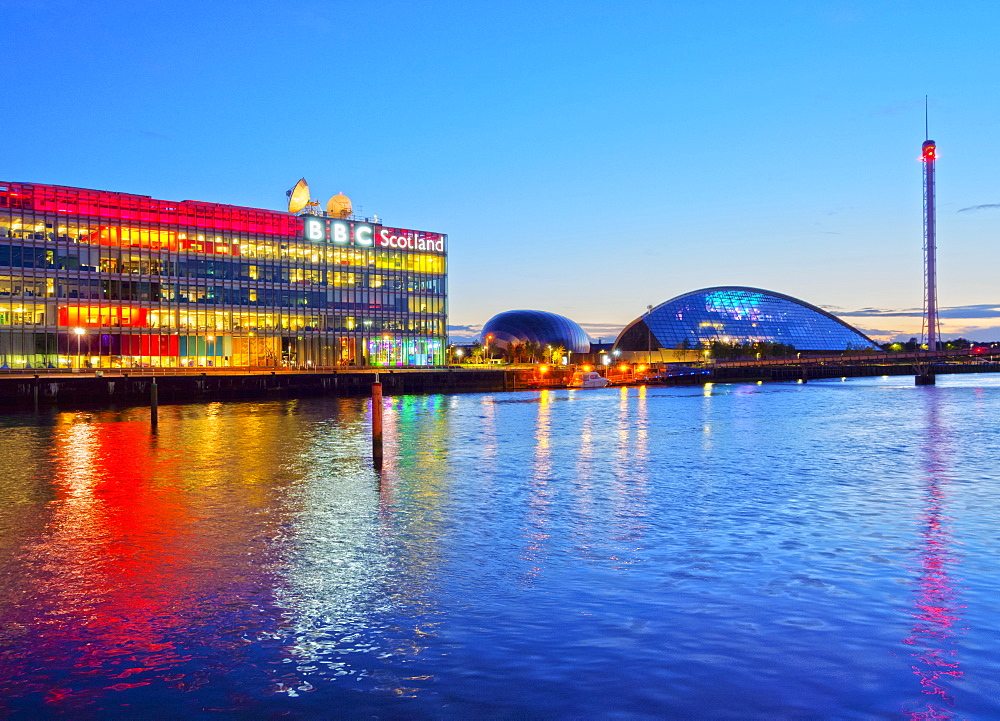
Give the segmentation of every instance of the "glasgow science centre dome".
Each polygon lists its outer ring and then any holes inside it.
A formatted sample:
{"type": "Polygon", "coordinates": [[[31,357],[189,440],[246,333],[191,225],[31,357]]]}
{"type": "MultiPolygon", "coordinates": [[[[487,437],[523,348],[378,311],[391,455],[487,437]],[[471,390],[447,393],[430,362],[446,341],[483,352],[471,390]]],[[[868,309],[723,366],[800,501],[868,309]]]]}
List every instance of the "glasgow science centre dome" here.
{"type": "Polygon", "coordinates": [[[661,304],[628,325],[616,339],[615,348],[625,351],[645,351],[652,337],[655,347],[669,349],[688,347],[695,348],[712,342],[739,343],[767,342],[785,344],[803,351],[832,351],[878,349],[878,345],[864,334],[822,309],[786,295],[756,288],[731,286],[701,289],[678,296],[661,304]]]}
{"type": "Polygon", "coordinates": [[[543,347],[546,345],[563,346],[565,350],[575,353],[586,353],[590,351],[590,338],[578,324],[566,317],[549,312],[533,310],[512,310],[495,315],[484,324],[480,334],[481,340],[486,343],[487,336],[492,336],[494,343],[503,348],[513,342],[523,343],[531,341],[543,347]]]}

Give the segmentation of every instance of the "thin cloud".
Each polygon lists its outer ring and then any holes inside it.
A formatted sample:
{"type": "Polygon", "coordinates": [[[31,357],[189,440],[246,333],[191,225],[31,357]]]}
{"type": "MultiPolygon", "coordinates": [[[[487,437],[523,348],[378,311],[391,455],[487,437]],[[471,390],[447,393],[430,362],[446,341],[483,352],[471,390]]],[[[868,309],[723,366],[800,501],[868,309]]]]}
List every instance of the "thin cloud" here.
{"type": "Polygon", "coordinates": [[[958,210],[959,213],[991,209],[1000,209],[1000,203],[995,204],[983,204],[971,206],[964,208],[958,210]]]}
{"type": "Polygon", "coordinates": [[[938,314],[940,318],[963,319],[992,318],[996,318],[1000,317],[1000,304],[979,304],[977,305],[971,305],[951,307],[941,309],[938,314]]]}
{"type": "MultiPolygon", "coordinates": [[[[989,318],[1000,318],[1000,304],[971,304],[969,305],[945,307],[938,310],[938,316],[942,319],[966,319],[989,318]]],[[[924,313],[922,308],[895,309],[875,308],[865,308],[854,310],[841,310],[827,307],[827,310],[837,316],[852,317],[888,318],[893,317],[922,317],[924,313]]]]}
{"type": "Polygon", "coordinates": [[[961,326],[947,335],[950,337],[962,337],[977,342],[996,342],[1000,341],[1000,326],[995,325],[987,326],[970,326],[961,326]]]}
{"type": "Polygon", "coordinates": [[[624,324],[590,323],[581,323],[579,324],[590,337],[596,341],[601,340],[605,342],[610,342],[615,340],[624,327],[624,324]]]}
{"type": "Polygon", "coordinates": [[[881,339],[884,340],[890,339],[904,332],[897,329],[885,329],[863,328],[858,328],[861,332],[870,337],[877,340],[881,339]]]}
{"type": "Polygon", "coordinates": [[[450,343],[465,344],[470,344],[476,342],[479,338],[481,325],[449,325],[447,329],[450,343]]]}
{"type": "MultiPolygon", "coordinates": [[[[948,340],[962,338],[978,343],[985,343],[1000,342],[1000,326],[996,325],[984,326],[953,326],[943,330],[941,340],[948,340]]],[[[890,340],[894,342],[906,342],[911,338],[920,337],[920,333],[899,331],[897,335],[890,340]]]]}
{"type": "Polygon", "coordinates": [[[922,110],[924,106],[924,99],[916,99],[909,101],[890,105],[874,110],[872,114],[887,116],[896,116],[901,114],[912,115],[914,109],[918,108],[922,110]]]}
{"type": "Polygon", "coordinates": [[[922,309],[891,309],[869,308],[863,308],[858,310],[848,311],[838,310],[833,312],[836,316],[853,317],[919,317],[923,314],[922,309]]]}

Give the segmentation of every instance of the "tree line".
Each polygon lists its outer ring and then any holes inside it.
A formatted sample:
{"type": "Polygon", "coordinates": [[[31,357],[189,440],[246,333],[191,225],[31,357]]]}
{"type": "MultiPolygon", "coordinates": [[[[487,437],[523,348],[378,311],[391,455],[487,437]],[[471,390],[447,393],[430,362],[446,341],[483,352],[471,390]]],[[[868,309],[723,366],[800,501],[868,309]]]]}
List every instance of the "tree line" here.
{"type": "MultiPolygon", "coordinates": [[[[705,348],[712,358],[727,360],[750,359],[771,359],[792,357],[796,355],[795,345],[764,341],[743,343],[737,342],[711,341],[705,348]]],[[[681,349],[689,349],[685,341],[680,344],[681,349]]]]}
{"type": "Polygon", "coordinates": [[[533,341],[514,341],[509,343],[504,347],[491,343],[487,346],[480,341],[474,342],[469,351],[468,362],[479,363],[487,359],[501,359],[508,363],[537,363],[541,362],[558,363],[566,353],[566,343],[561,340],[551,344],[543,344],[533,341]]]}

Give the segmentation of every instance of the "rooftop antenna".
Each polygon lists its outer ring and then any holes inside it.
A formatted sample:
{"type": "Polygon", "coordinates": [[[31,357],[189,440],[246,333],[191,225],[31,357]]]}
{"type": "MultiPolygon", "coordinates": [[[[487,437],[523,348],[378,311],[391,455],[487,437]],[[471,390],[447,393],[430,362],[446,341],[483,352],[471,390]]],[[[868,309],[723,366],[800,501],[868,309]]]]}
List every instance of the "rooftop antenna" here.
{"type": "Polygon", "coordinates": [[[297,214],[309,205],[310,201],[309,195],[310,193],[308,185],[305,179],[301,178],[292,189],[285,193],[289,200],[287,208],[289,213],[297,214]]]}

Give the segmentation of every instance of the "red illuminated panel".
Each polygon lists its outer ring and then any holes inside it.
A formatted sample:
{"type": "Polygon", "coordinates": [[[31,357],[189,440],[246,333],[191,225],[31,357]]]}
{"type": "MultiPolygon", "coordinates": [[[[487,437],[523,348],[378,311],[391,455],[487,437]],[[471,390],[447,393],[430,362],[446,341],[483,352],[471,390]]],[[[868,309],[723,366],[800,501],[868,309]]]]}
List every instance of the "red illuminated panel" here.
{"type": "Polygon", "coordinates": [[[175,335],[135,335],[135,336],[121,336],[121,354],[133,356],[179,356],[179,338],[175,335]]]}
{"type": "Polygon", "coordinates": [[[208,253],[219,255],[240,256],[240,244],[189,239],[181,232],[170,230],[155,230],[113,226],[100,226],[95,232],[81,238],[81,241],[104,246],[149,248],[156,250],[183,250],[191,252],[208,253]]]}
{"type": "Polygon", "coordinates": [[[149,327],[147,308],[95,306],[59,306],[58,311],[58,325],[76,327],[149,327]]]}
{"type": "Polygon", "coordinates": [[[176,250],[178,246],[178,231],[141,229],[113,226],[100,226],[97,230],[81,239],[82,241],[105,246],[137,247],[168,250],[176,250]]]}
{"type": "Polygon", "coordinates": [[[191,201],[164,201],[144,196],[50,185],[0,182],[0,206],[53,213],[171,224],[225,231],[296,237],[302,235],[302,219],[294,215],[269,210],[191,201]]]}

